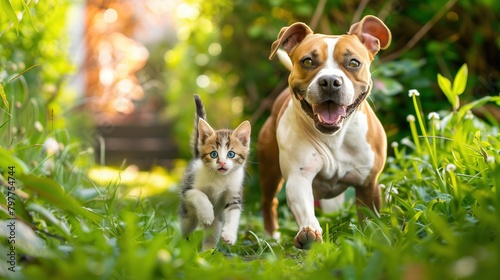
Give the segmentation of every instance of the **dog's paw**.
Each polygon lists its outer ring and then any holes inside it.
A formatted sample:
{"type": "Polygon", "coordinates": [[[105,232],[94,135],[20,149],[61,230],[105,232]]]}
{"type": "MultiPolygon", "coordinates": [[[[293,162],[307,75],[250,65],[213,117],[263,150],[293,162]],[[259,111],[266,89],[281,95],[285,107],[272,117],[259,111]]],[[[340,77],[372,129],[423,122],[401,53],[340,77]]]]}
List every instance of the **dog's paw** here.
{"type": "Polygon", "coordinates": [[[309,227],[303,227],[301,231],[295,236],[294,241],[294,246],[297,248],[301,249],[305,249],[307,250],[311,248],[314,242],[323,243],[322,237],[321,233],[317,230],[313,230],[312,228],[308,226],[309,227]]]}
{"type": "Polygon", "coordinates": [[[238,235],[231,233],[228,232],[223,230],[221,234],[221,237],[224,242],[229,245],[234,245],[236,241],[238,235]]]}
{"type": "Polygon", "coordinates": [[[205,226],[209,226],[213,223],[214,219],[214,214],[213,209],[212,211],[198,212],[198,220],[205,226]]]}

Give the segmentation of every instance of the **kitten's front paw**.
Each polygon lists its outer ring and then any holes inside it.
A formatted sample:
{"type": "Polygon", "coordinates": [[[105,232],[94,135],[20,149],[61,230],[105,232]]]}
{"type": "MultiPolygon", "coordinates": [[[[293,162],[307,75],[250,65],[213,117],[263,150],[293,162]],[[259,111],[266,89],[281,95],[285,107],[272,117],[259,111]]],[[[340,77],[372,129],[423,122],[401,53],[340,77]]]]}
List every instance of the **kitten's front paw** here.
{"type": "Polygon", "coordinates": [[[234,245],[235,241],[236,243],[236,238],[237,238],[236,234],[229,233],[225,231],[224,232],[224,228],[221,235],[222,240],[227,244],[230,245],[234,245]]]}
{"type": "Polygon", "coordinates": [[[198,212],[198,219],[204,226],[208,226],[212,224],[214,220],[214,214],[213,209],[212,211],[198,212]]]}

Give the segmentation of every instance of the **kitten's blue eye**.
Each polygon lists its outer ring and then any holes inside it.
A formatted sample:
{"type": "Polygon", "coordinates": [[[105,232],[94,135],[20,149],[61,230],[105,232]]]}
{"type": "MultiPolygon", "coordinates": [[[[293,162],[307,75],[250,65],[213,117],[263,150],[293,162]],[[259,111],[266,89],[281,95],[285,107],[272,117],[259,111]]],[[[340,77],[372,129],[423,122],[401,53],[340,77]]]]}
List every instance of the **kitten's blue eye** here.
{"type": "Polygon", "coordinates": [[[213,158],[217,158],[218,157],[218,153],[215,151],[213,151],[210,153],[210,157],[213,158]]]}
{"type": "Polygon", "coordinates": [[[230,151],[227,153],[227,157],[230,158],[234,158],[236,154],[234,153],[236,152],[230,151]]]}

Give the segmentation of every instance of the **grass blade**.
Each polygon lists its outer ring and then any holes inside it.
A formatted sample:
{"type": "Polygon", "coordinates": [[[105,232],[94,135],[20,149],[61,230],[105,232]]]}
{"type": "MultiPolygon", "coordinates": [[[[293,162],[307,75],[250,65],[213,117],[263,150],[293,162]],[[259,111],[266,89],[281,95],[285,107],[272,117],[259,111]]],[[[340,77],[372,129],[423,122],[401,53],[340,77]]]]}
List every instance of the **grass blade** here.
{"type": "Polygon", "coordinates": [[[21,175],[26,173],[28,169],[28,168],[24,162],[18,158],[11,154],[15,151],[6,150],[0,147],[0,158],[2,159],[0,162],[0,170],[3,170],[6,174],[9,167],[15,167],[15,171],[16,175],[21,175]]]}
{"type": "Polygon", "coordinates": [[[26,207],[27,210],[35,212],[39,214],[45,218],[45,220],[49,222],[57,228],[65,237],[69,237],[70,235],[70,231],[66,225],[63,221],[55,217],[53,213],[52,213],[44,207],[36,203],[29,203],[26,207]]]}
{"type": "Polygon", "coordinates": [[[18,31],[19,26],[19,22],[15,12],[9,0],[0,0],[0,5],[1,9],[4,13],[14,25],[17,31],[18,31]]]}
{"type": "Polygon", "coordinates": [[[28,16],[29,20],[31,24],[37,33],[38,31],[38,30],[34,24],[31,13],[29,6],[23,1],[20,2],[23,4],[24,10],[28,16]]]}
{"type": "Polygon", "coordinates": [[[23,182],[25,189],[29,190],[37,194],[41,198],[51,203],[55,206],[69,211],[75,214],[77,214],[89,219],[97,223],[101,220],[100,216],[94,213],[89,211],[81,206],[79,202],[71,196],[65,194],[63,187],[58,184],[52,180],[44,177],[38,177],[31,175],[25,175],[20,177],[20,180],[23,182]]]}
{"type": "Polygon", "coordinates": [[[35,64],[31,66],[22,72],[18,74],[9,80],[9,82],[11,82],[15,80],[32,69],[36,67],[40,66],[40,64],[35,64]]]}
{"type": "Polygon", "coordinates": [[[0,95],[7,110],[8,113],[9,111],[9,103],[6,97],[5,90],[4,92],[4,88],[0,83],[0,95]]]}

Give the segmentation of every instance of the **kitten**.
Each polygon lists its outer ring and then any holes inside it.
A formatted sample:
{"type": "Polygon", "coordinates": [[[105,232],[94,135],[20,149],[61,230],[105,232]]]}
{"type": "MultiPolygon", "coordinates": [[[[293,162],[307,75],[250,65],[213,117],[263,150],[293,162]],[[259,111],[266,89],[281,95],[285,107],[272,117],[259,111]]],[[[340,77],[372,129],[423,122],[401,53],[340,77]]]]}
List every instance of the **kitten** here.
{"type": "Polygon", "coordinates": [[[244,121],[234,131],[223,129],[214,131],[205,120],[206,116],[204,107],[199,96],[194,94],[196,108],[195,127],[191,141],[194,158],[190,161],[181,184],[180,222],[182,235],[186,237],[195,230],[199,222],[204,226],[203,250],[215,248],[220,238],[229,245],[233,245],[236,240],[240,217],[242,210],[242,200],[243,184],[246,162],[249,152],[251,128],[249,121],[244,121]]]}

